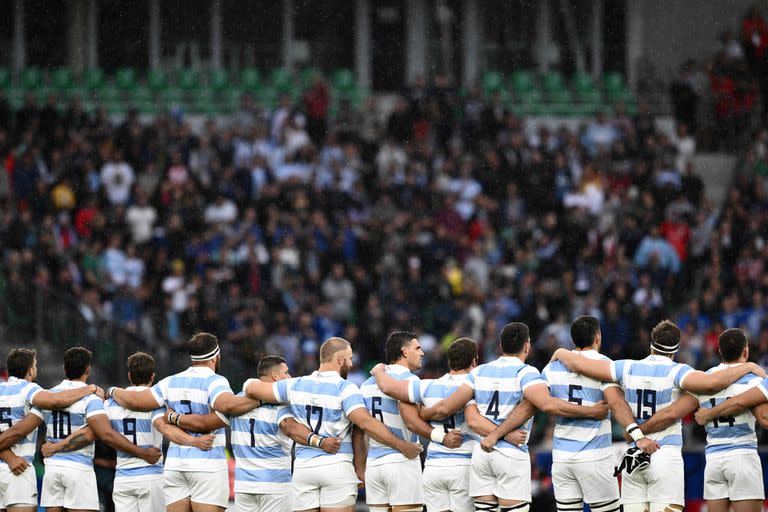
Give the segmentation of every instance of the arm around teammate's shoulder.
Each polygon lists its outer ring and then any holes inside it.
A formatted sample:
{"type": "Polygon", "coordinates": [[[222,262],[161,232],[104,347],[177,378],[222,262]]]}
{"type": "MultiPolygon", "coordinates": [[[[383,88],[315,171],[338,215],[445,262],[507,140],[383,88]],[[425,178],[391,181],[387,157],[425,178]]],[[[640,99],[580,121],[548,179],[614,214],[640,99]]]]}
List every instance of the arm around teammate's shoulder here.
{"type": "MultiPolygon", "coordinates": [[[[293,379],[286,379],[277,383],[262,382],[258,379],[249,379],[244,385],[243,390],[246,396],[252,399],[270,403],[281,403],[287,401],[287,396],[279,397],[280,391],[285,386],[279,383],[285,382],[293,379]],[[285,398],[285,400],[281,400],[281,398],[285,398]]],[[[287,394],[287,387],[286,389],[286,396],[287,394]]]]}
{"type": "Polygon", "coordinates": [[[700,425],[704,425],[708,422],[715,418],[723,416],[732,416],[738,414],[744,410],[760,405],[768,401],[768,390],[761,384],[726,400],[714,407],[710,408],[701,408],[696,412],[695,419],[700,425]]]}
{"type": "Polygon", "coordinates": [[[209,434],[201,436],[193,436],[181,428],[166,422],[165,418],[161,417],[156,417],[153,422],[153,425],[162,436],[172,442],[182,446],[188,446],[197,448],[206,452],[211,449],[215,440],[215,435],[209,434]]]}
{"type": "Polygon", "coordinates": [[[756,406],[751,409],[753,415],[762,427],[768,429],[768,403],[763,403],[756,406]]]}
{"type": "Polygon", "coordinates": [[[570,371],[604,382],[613,382],[614,380],[611,369],[611,363],[613,362],[608,359],[591,359],[586,357],[581,354],[565,349],[561,348],[556,350],[552,357],[552,361],[558,360],[564,364],[570,371]]]}
{"type": "Polygon", "coordinates": [[[663,430],[670,426],[680,419],[696,411],[699,407],[699,399],[688,393],[684,393],[674,402],[654,414],[640,426],[641,432],[646,435],[663,430]]]}
{"type": "Polygon", "coordinates": [[[422,408],[420,411],[420,417],[425,421],[429,421],[435,419],[442,419],[454,414],[465,407],[468,402],[474,397],[474,389],[465,382],[454,391],[449,397],[442,400],[433,406],[428,408],[422,408]]]}
{"type": "Polygon", "coordinates": [[[34,406],[49,410],[56,410],[68,407],[84,397],[96,393],[99,388],[92,384],[85,386],[79,387],[58,392],[52,392],[48,390],[41,390],[35,393],[31,401],[34,406]]]}
{"type": "Polygon", "coordinates": [[[138,390],[128,390],[116,388],[109,388],[108,392],[111,398],[120,406],[130,410],[146,412],[152,411],[162,405],[150,389],[138,390]]]}
{"type": "Polygon", "coordinates": [[[385,372],[385,365],[380,363],[373,368],[370,373],[375,378],[377,386],[383,393],[399,401],[411,403],[414,401],[410,391],[412,385],[409,380],[396,380],[385,372]]]}
{"type": "Polygon", "coordinates": [[[678,378],[680,378],[679,386],[692,393],[705,394],[714,394],[724,389],[749,373],[753,373],[765,379],[765,371],[758,365],[754,363],[745,363],[710,373],[706,373],[692,369],[686,365],[680,372],[686,372],[678,378]]]}
{"type": "Polygon", "coordinates": [[[558,398],[552,397],[545,383],[542,381],[538,383],[530,385],[524,388],[523,393],[526,399],[531,402],[534,406],[545,413],[566,417],[586,417],[601,420],[606,418],[608,413],[608,405],[603,401],[598,402],[591,406],[584,406],[562,400],[558,398]]]}

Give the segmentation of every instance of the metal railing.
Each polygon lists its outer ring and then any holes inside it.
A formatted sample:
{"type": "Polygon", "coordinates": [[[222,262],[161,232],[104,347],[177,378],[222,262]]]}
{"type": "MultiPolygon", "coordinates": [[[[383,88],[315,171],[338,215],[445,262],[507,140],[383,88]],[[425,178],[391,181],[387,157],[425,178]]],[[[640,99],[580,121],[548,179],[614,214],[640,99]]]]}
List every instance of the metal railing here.
{"type": "Polygon", "coordinates": [[[151,346],[159,362],[165,361],[165,357],[157,357],[157,347],[137,333],[119,324],[110,318],[92,309],[72,296],[50,287],[28,282],[12,287],[0,285],[0,332],[4,333],[0,339],[4,356],[10,348],[23,346],[32,347],[38,350],[38,379],[41,385],[51,385],[64,376],[61,367],[62,355],[69,347],[84,346],[93,352],[92,381],[101,384],[127,384],[125,365],[127,355],[137,350],[146,350],[151,346]]]}

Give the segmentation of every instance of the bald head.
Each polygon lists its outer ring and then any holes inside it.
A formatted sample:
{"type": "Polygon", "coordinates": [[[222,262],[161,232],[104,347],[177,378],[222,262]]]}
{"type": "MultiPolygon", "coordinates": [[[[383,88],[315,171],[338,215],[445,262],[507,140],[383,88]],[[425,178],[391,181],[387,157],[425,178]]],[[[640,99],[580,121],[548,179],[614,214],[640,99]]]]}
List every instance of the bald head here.
{"type": "Polygon", "coordinates": [[[331,362],[336,354],[341,351],[347,350],[350,346],[350,343],[345,339],[337,337],[331,337],[322,344],[319,351],[320,361],[321,364],[331,362]]]}

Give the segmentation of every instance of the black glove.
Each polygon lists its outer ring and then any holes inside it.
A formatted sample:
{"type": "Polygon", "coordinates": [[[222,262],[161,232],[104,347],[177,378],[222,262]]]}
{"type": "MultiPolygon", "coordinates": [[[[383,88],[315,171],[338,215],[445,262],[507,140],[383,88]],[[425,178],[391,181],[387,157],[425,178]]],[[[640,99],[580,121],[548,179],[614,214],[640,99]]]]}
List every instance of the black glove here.
{"type": "Polygon", "coordinates": [[[619,476],[624,470],[628,475],[636,471],[644,470],[650,463],[651,456],[645,453],[640,449],[636,447],[630,447],[626,452],[622,458],[621,464],[615,468],[614,477],[619,476]]]}

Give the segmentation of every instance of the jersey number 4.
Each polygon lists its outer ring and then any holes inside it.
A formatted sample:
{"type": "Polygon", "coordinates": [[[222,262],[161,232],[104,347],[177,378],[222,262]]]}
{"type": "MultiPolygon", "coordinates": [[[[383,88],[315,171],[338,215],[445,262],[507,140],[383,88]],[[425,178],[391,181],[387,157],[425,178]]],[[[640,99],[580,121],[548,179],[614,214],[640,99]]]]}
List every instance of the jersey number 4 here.
{"type": "Polygon", "coordinates": [[[495,422],[497,420],[500,414],[499,405],[499,390],[494,391],[485,413],[486,417],[492,416],[495,422]]]}

